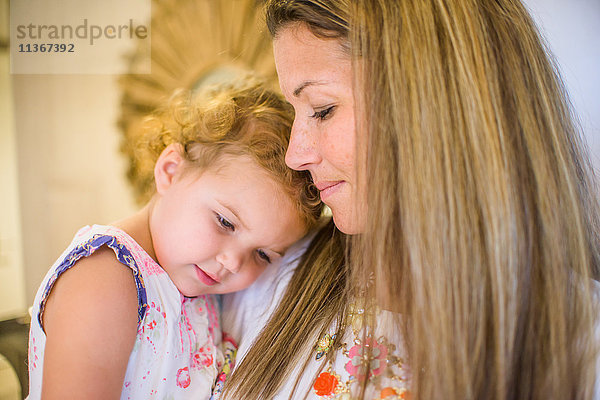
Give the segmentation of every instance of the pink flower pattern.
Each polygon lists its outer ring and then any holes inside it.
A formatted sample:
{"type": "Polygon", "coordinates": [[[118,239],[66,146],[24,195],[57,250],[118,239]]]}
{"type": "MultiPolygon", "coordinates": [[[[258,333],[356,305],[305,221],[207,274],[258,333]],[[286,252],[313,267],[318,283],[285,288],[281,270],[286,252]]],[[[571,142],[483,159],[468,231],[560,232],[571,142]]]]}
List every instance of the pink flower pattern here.
{"type": "Polygon", "coordinates": [[[366,372],[366,367],[364,359],[367,353],[368,348],[371,348],[372,359],[370,365],[370,373],[369,377],[380,375],[385,369],[387,365],[387,360],[388,350],[386,346],[369,337],[363,344],[357,344],[350,348],[348,356],[350,360],[345,367],[346,371],[351,375],[356,377],[361,380],[365,378],[366,372]]]}
{"type": "Polygon", "coordinates": [[[177,382],[177,386],[181,387],[182,388],[186,388],[190,385],[191,381],[191,380],[188,367],[180,368],[177,372],[177,376],[176,380],[177,382]]]}
{"type": "Polygon", "coordinates": [[[193,355],[192,359],[193,367],[198,368],[208,367],[212,366],[214,361],[213,356],[214,349],[209,345],[199,348],[193,355]]]}

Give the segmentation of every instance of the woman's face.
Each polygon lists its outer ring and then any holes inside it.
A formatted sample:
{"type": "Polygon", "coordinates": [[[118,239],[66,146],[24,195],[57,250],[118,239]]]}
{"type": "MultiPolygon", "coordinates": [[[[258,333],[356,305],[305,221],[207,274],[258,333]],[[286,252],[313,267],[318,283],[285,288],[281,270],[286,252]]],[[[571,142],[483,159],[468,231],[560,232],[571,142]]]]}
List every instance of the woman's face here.
{"type": "Polygon", "coordinates": [[[349,55],[345,53],[338,40],[317,38],[304,25],[292,25],[281,30],[274,41],[274,55],[282,93],[295,109],[295,116],[290,143],[286,156],[287,165],[296,170],[308,170],[320,192],[322,201],[331,208],[336,226],[343,232],[349,234],[359,233],[364,230],[366,185],[358,185],[356,162],[355,110],[352,83],[352,67],[349,55]]]}

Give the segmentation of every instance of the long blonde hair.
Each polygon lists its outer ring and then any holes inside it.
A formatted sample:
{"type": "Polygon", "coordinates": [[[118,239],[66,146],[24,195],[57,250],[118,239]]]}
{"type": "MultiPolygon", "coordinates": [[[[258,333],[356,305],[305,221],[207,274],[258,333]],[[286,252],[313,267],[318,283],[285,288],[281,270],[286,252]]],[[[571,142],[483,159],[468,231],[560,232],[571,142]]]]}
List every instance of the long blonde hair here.
{"type": "MultiPolygon", "coordinates": [[[[355,65],[357,103],[365,106],[359,111],[368,133],[367,174],[370,189],[366,232],[351,238],[348,284],[341,295],[348,299],[374,275],[374,284],[367,288],[371,299],[403,316],[396,327],[405,337],[412,377],[411,390],[413,399],[501,399],[592,398],[599,344],[594,336],[597,311],[592,289],[600,269],[598,194],[586,151],[571,113],[563,83],[527,11],[518,0],[357,0],[353,1],[287,0],[268,3],[267,21],[273,35],[291,23],[304,23],[316,36],[332,38],[348,49],[355,65]]],[[[239,393],[267,393],[270,398],[276,391],[261,392],[267,381],[276,386],[292,371],[299,358],[294,354],[276,370],[259,368],[261,377],[252,376],[254,366],[244,361],[231,383],[239,393]]],[[[274,336],[270,352],[284,352],[285,337],[274,336]]],[[[286,320],[272,318],[265,333],[286,325],[286,320]]],[[[248,356],[265,350],[262,336],[248,356]]],[[[364,398],[364,385],[356,396],[364,398]]],[[[371,328],[378,322],[364,321],[371,328]]],[[[318,268],[301,264],[299,268],[318,268]]]]}

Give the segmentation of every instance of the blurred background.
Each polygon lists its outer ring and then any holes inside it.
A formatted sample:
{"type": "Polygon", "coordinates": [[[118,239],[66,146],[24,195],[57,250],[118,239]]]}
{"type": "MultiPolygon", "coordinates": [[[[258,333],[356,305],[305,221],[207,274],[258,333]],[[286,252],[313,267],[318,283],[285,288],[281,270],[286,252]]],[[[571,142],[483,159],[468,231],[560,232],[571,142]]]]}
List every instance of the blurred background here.
{"type": "MultiPolygon", "coordinates": [[[[152,0],[151,57],[152,73],[148,75],[129,73],[117,75],[77,74],[27,75],[10,73],[10,0],[0,0],[0,400],[19,399],[26,395],[28,309],[47,270],[68,244],[77,230],[87,224],[106,224],[124,217],[136,210],[142,198],[126,177],[134,175],[136,166],[131,159],[131,142],[141,118],[178,87],[192,88],[234,76],[248,70],[255,70],[275,86],[276,82],[270,40],[262,24],[259,2],[254,0],[152,0]]],[[[600,0],[525,0],[559,64],[585,137],[596,171],[600,171],[600,24],[600,0]]],[[[126,67],[133,73],[145,49],[134,45],[122,57],[126,67]]]]}

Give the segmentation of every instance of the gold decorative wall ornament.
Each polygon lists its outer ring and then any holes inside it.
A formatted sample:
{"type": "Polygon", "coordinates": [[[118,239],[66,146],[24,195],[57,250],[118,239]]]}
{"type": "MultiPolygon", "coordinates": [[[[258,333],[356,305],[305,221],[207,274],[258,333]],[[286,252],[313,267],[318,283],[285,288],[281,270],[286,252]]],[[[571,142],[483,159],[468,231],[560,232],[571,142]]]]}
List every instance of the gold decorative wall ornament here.
{"type": "MultiPolygon", "coordinates": [[[[135,158],[134,146],[143,132],[140,126],[145,117],[166,101],[176,89],[194,90],[212,83],[226,80],[251,70],[271,84],[272,88],[277,88],[276,75],[272,52],[271,39],[264,23],[260,1],[254,0],[152,0],[151,38],[151,74],[127,74],[119,80],[122,93],[119,126],[123,135],[121,149],[128,161],[127,176],[134,189],[137,202],[141,204],[148,200],[152,183],[143,161],[135,158]]],[[[137,71],[136,66],[147,54],[141,45],[129,58],[130,71],[137,71]]]]}

